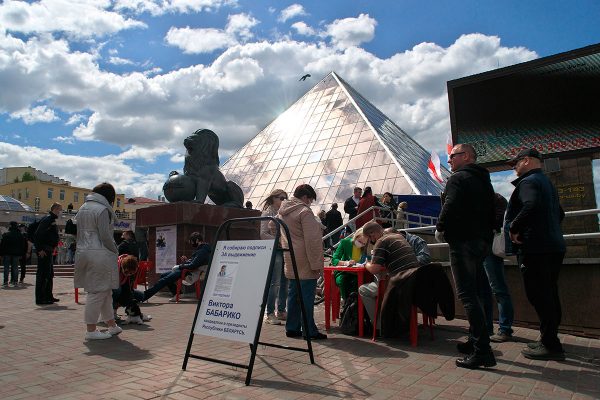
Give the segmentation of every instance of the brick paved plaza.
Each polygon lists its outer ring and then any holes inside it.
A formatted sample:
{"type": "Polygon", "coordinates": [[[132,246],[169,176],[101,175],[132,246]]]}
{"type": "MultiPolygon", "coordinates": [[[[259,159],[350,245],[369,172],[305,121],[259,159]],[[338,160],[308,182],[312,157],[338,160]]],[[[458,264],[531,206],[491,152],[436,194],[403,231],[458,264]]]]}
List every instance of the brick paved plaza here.
{"type": "MultiPolygon", "coordinates": [[[[499,366],[492,370],[470,371],[454,367],[456,341],[464,339],[466,328],[465,321],[446,322],[438,318],[434,342],[422,331],[418,347],[412,349],[405,340],[373,341],[341,335],[334,329],[327,341],[313,343],[316,365],[310,365],[307,354],[260,346],[257,356],[251,386],[244,386],[245,370],[191,359],[185,372],[181,367],[196,305],[195,301],[186,299],[180,304],[168,304],[168,298],[160,294],[142,309],[155,319],[143,326],[125,326],[122,335],[103,341],[84,342],[83,305],[74,304],[72,279],[55,278],[55,292],[62,301],[57,305],[39,307],[34,305],[34,276],[27,276],[25,287],[0,289],[0,399],[197,399],[212,398],[235,399],[330,399],[341,398],[402,399],[406,398],[427,399],[483,398],[490,399],[526,398],[545,399],[585,399],[600,398],[600,341],[563,335],[567,356],[566,362],[544,362],[527,360],[519,354],[524,343],[493,344],[499,366]]],[[[245,364],[249,358],[249,346],[238,343],[196,336],[192,353],[222,358],[245,364]]],[[[285,338],[283,326],[264,325],[261,341],[301,345],[305,342],[285,338]]],[[[538,332],[518,327],[515,334],[521,342],[535,340],[538,332]]],[[[323,310],[321,305],[316,312],[317,323],[323,323],[323,310]]]]}

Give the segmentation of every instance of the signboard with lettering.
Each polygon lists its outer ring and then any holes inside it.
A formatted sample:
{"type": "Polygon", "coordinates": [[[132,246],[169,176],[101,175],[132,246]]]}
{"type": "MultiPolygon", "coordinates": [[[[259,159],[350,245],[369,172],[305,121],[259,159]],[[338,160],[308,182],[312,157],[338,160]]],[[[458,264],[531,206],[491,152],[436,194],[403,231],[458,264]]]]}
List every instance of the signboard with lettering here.
{"type": "Polygon", "coordinates": [[[478,154],[478,162],[487,166],[499,165],[513,157],[523,148],[535,148],[544,154],[558,154],[568,152],[590,152],[600,148],[600,103],[597,98],[600,91],[600,44],[447,82],[453,143],[469,143],[474,145],[478,154]]]}
{"type": "Polygon", "coordinates": [[[275,240],[246,240],[242,241],[219,241],[216,245],[199,312],[193,332],[199,334],[247,343],[253,343],[260,315],[264,291],[274,246],[275,240]]]}

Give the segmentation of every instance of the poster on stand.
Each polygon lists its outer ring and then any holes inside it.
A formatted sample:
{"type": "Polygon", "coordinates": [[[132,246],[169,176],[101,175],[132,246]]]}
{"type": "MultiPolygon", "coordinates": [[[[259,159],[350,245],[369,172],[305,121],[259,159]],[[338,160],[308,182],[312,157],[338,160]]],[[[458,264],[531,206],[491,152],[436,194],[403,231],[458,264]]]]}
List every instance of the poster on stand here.
{"type": "Polygon", "coordinates": [[[176,256],[177,234],[176,226],[165,226],[161,227],[157,227],[156,230],[155,252],[156,256],[156,273],[170,272],[172,270],[173,266],[177,264],[176,256]]]}
{"type": "Polygon", "coordinates": [[[253,343],[260,315],[262,300],[275,240],[246,240],[244,241],[220,241],[216,244],[211,266],[194,331],[194,333],[214,337],[247,343],[253,343]]]}

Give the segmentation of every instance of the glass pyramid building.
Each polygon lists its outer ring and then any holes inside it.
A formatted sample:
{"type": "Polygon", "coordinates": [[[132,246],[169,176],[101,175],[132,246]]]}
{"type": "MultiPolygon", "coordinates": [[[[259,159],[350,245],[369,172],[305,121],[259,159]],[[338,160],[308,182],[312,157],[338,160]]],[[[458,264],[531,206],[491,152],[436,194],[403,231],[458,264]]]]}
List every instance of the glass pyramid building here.
{"type": "MultiPolygon", "coordinates": [[[[444,187],[430,176],[427,169],[430,154],[413,139],[335,73],[331,72],[222,165],[221,170],[228,180],[234,181],[242,188],[245,198],[253,203],[255,207],[274,189],[285,189],[290,196],[298,185],[308,183],[317,191],[317,198],[312,210],[329,209],[332,202],[339,203],[341,211],[343,202],[353,194],[353,188],[370,186],[376,195],[388,192],[395,194],[438,195],[444,187]]],[[[442,167],[442,175],[445,180],[450,173],[442,167]]]]}

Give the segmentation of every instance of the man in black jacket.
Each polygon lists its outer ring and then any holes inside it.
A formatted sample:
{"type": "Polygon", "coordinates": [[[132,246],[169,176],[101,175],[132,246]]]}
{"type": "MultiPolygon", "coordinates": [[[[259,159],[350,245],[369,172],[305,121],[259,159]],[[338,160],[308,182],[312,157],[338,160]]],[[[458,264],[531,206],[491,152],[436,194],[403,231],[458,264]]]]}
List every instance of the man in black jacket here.
{"type": "MultiPolygon", "coordinates": [[[[358,212],[358,205],[362,194],[362,190],[359,186],[354,188],[353,196],[345,200],[344,205],[344,210],[347,215],[349,220],[350,220],[356,217],[358,212]]],[[[349,223],[348,228],[352,231],[356,230],[355,228],[355,224],[354,222],[350,224],[349,223]]]]}
{"type": "Polygon", "coordinates": [[[39,305],[51,304],[60,301],[52,295],[53,283],[53,250],[58,245],[59,239],[58,229],[56,220],[62,211],[62,205],[59,203],[53,203],[50,210],[49,214],[40,220],[39,224],[34,236],[34,244],[37,252],[38,262],[36,277],[35,302],[39,305]]]}
{"type": "Polygon", "coordinates": [[[124,254],[131,255],[139,259],[139,247],[136,241],[135,236],[133,231],[129,230],[123,232],[122,237],[123,240],[121,242],[118,246],[118,254],[120,255],[124,254]]]}
{"type": "Polygon", "coordinates": [[[487,280],[483,266],[483,262],[486,256],[491,253],[491,245],[493,233],[494,209],[494,194],[488,170],[476,164],[476,152],[470,144],[458,144],[452,149],[449,161],[453,174],[448,180],[442,198],[443,204],[436,229],[435,237],[440,241],[446,240],[450,250],[450,262],[458,297],[463,304],[470,326],[470,340],[466,345],[458,346],[460,352],[471,353],[455,362],[458,367],[473,369],[483,366],[488,367],[496,366],[496,362],[490,346],[490,340],[481,299],[477,291],[483,280],[487,280]]]}
{"type": "Polygon", "coordinates": [[[525,290],[529,301],[533,305],[540,320],[541,341],[528,344],[521,352],[526,358],[544,360],[565,360],[564,351],[557,335],[561,317],[561,308],[557,284],[559,274],[566,248],[560,224],[565,214],[560,204],[556,189],[541,170],[541,155],[536,149],[524,149],[510,163],[519,177],[511,183],[515,186],[508,205],[506,220],[509,224],[510,238],[516,251],[524,282],[525,290]]]}
{"type": "MultiPolygon", "coordinates": [[[[332,232],[343,224],[342,214],[338,210],[338,203],[333,203],[330,210],[326,214],[325,220],[326,222],[327,232],[332,232]]],[[[339,242],[340,238],[341,231],[338,231],[331,236],[331,242],[333,246],[339,242]]]]}
{"type": "Polygon", "coordinates": [[[5,233],[2,236],[0,244],[0,254],[2,255],[4,267],[4,277],[3,286],[8,288],[9,280],[8,281],[10,271],[11,278],[10,282],[15,288],[18,284],[19,260],[25,254],[26,248],[26,243],[25,239],[19,230],[17,222],[11,221],[9,225],[9,230],[5,233]]]}

